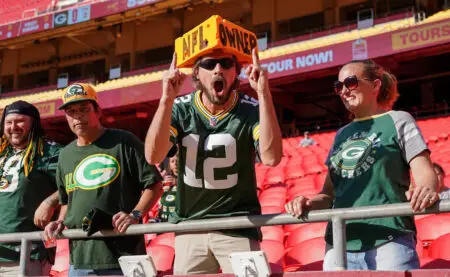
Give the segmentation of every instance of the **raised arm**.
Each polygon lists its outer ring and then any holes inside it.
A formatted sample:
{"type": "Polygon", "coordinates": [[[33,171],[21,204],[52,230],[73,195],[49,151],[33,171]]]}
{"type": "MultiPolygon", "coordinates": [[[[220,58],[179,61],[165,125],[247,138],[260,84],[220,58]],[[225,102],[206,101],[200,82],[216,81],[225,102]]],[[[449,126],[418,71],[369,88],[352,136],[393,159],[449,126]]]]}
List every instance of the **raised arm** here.
{"type": "Polygon", "coordinates": [[[259,141],[259,147],[262,163],[269,166],[277,166],[281,160],[282,152],[282,146],[281,133],[276,116],[275,108],[274,107],[270,90],[267,70],[261,67],[258,56],[255,49],[252,50],[253,60],[253,64],[248,67],[246,71],[251,87],[257,92],[259,103],[260,130],[259,141]]]}
{"type": "Polygon", "coordinates": [[[170,137],[170,129],[172,109],[175,98],[179,94],[180,89],[186,78],[185,74],[179,71],[176,67],[176,54],[174,53],[172,62],[168,71],[164,73],[162,81],[162,93],[158,108],[151,123],[145,139],[145,156],[148,163],[153,164],[159,163],[163,161],[172,145],[169,139],[170,137]]]}

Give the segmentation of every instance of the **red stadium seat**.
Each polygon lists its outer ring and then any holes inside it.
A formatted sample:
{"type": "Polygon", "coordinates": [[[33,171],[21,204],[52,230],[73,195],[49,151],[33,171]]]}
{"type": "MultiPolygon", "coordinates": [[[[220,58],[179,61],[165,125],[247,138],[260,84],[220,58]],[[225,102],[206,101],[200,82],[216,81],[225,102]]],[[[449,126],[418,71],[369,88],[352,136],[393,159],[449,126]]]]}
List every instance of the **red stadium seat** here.
{"type": "Polygon", "coordinates": [[[155,246],[151,246],[147,247],[147,253],[150,254],[156,267],[157,271],[163,272],[167,274],[170,274],[173,269],[173,265],[174,257],[175,253],[174,248],[166,245],[153,245],[155,246]]]}
{"type": "Polygon", "coordinates": [[[320,192],[320,189],[313,187],[297,187],[297,188],[289,190],[287,198],[288,202],[298,196],[316,195],[317,194],[320,192]]]}
{"type": "Polygon", "coordinates": [[[282,193],[283,192],[277,193],[272,193],[269,191],[263,190],[265,191],[262,191],[259,198],[260,202],[263,202],[270,199],[278,199],[282,202],[285,201],[286,197],[286,192],[282,193]]]}
{"type": "Polygon", "coordinates": [[[286,164],[286,168],[289,167],[298,167],[302,165],[303,163],[303,157],[300,155],[295,155],[291,157],[290,158],[286,164]]]}
{"type": "Polygon", "coordinates": [[[160,234],[150,241],[150,246],[162,245],[169,246],[173,248],[174,248],[175,242],[175,235],[172,231],[171,233],[166,233],[160,234]]]}
{"type": "Polygon", "coordinates": [[[65,271],[68,271],[69,267],[69,240],[67,239],[61,239],[57,241],[56,254],[55,258],[55,262],[51,269],[51,270],[56,272],[58,273],[57,277],[61,275],[58,275],[65,271]]]}
{"type": "Polygon", "coordinates": [[[265,186],[263,194],[268,194],[272,195],[276,194],[280,194],[284,196],[286,195],[287,189],[287,185],[281,182],[280,182],[278,183],[270,183],[265,186]]]}
{"type": "Polygon", "coordinates": [[[300,165],[291,165],[287,167],[286,166],[285,175],[286,180],[297,178],[305,176],[305,171],[304,171],[302,166],[300,165]]]}
{"type": "Polygon", "coordinates": [[[256,171],[256,179],[258,187],[262,187],[263,183],[264,185],[266,173],[268,171],[258,170],[260,171],[256,171]]]}
{"type": "Polygon", "coordinates": [[[157,234],[153,233],[151,234],[144,234],[145,242],[146,245],[149,245],[151,241],[157,237],[157,234]]]}
{"type": "Polygon", "coordinates": [[[430,257],[435,258],[439,258],[447,260],[450,260],[450,233],[449,233],[436,238],[431,244],[429,250],[430,257]]]}
{"type": "Polygon", "coordinates": [[[284,207],[276,206],[261,206],[262,214],[279,214],[284,212],[284,207]]]}
{"type": "Polygon", "coordinates": [[[304,224],[308,224],[306,223],[302,224],[289,224],[283,225],[283,229],[285,233],[285,237],[286,235],[287,237],[295,230],[302,227],[304,224]]]}
{"type": "Polygon", "coordinates": [[[67,270],[60,272],[52,270],[49,272],[49,276],[52,277],[68,277],[69,270],[67,270]]]}
{"type": "Polygon", "coordinates": [[[421,240],[425,242],[434,240],[440,236],[445,234],[450,233],[450,214],[437,214],[430,216],[426,217],[416,220],[417,235],[421,240]]]}
{"type": "Polygon", "coordinates": [[[321,190],[322,189],[326,179],[327,174],[328,174],[326,169],[325,171],[320,174],[316,175],[315,178],[315,183],[317,188],[321,190]]]}
{"type": "Polygon", "coordinates": [[[288,188],[288,191],[299,187],[309,187],[316,188],[315,177],[316,176],[310,175],[299,178],[298,178],[290,180],[286,180],[286,184],[288,188]]]}
{"type": "Polygon", "coordinates": [[[56,252],[62,251],[69,250],[69,240],[67,239],[60,239],[58,240],[57,241],[56,252]]]}
{"type": "Polygon", "coordinates": [[[265,198],[260,198],[260,202],[261,206],[274,206],[283,207],[286,201],[286,199],[285,197],[279,198],[281,197],[269,197],[269,196],[265,198]]]}
{"type": "Polygon", "coordinates": [[[449,136],[449,134],[444,132],[444,133],[439,134],[439,136],[438,136],[440,140],[447,140],[449,136]]]}
{"type": "Polygon", "coordinates": [[[320,161],[318,160],[317,155],[310,150],[312,148],[308,148],[309,151],[311,151],[310,154],[304,155],[303,158],[304,164],[306,168],[306,165],[317,164],[319,164],[320,161]]]}
{"type": "Polygon", "coordinates": [[[263,240],[268,240],[277,241],[283,243],[284,243],[284,239],[285,235],[282,227],[280,226],[264,226],[260,228],[263,236],[263,240]]]}
{"type": "Polygon", "coordinates": [[[53,271],[61,273],[61,272],[68,271],[69,269],[69,263],[70,253],[68,249],[61,251],[57,252],[56,251],[55,262],[51,269],[53,271]]]}
{"type": "Polygon", "coordinates": [[[292,156],[295,151],[296,151],[296,147],[287,139],[283,139],[282,143],[283,149],[283,156],[288,157],[292,156]]]}
{"type": "Polygon", "coordinates": [[[305,165],[305,174],[319,174],[325,171],[326,168],[323,166],[317,163],[313,163],[305,165]]]}
{"type": "Polygon", "coordinates": [[[39,14],[53,9],[55,3],[50,0],[19,1],[9,0],[0,0],[0,25],[10,22],[19,20],[23,18],[35,17],[39,14]]]}
{"type": "Polygon", "coordinates": [[[279,165],[275,168],[270,169],[267,173],[265,182],[267,183],[265,184],[275,184],[284,182],[284,168],[279,165]]]}
{"type": "Polygon", "coordinates": [[[285,258],[285,264],[284,271],[289,272],[301,270],[301,271],[322,270],[323,261],[325,254],[325,242],[323,238],[313,238],[315,239],[308,240],[294,246],[286,253],[285,258]]]}
{"type": "Polygon", "coordinates": [[[422,241],[418,238],[417,237],[416,250],[419,257],[420,258],[424,257],[425,253],[424,252],[424,246],[422,241]]]}
{"type": "Polygon", "coordinates": [[[279,206],[283,206],[286,200],[286,195],[287,189],[285,185],[283,184],[273,184],[266,186],[266,187],[261,193],[259,197],[260,203],[265,206],[271,206],[269,205],[279,206]]]}
{"type": "Polygon", "coordinates": [[[428,254],[429,252],[429,257],[420,257],[421,267],[423,269],[441,269],[450,268],[450,234],[445,234],[435,239],[432,243],[429,249],[428,254]]]}
{"type": "Polygon", "coordinates": [[[300,227],[291,232],[287,238],[285,243],[285,247],[287,251],[296,245],[305,241],[316,238],[324,238],[327,222],[318,222],[316,223],[308,223],[304,224],[300,227]]]}
{"type": "Polygon", "coordinates": [[[269,263],[271,268],[272,273],[279,273],[283,272],[283,264],[284,248],[283,243],[282,243],[278,241],[267,240],[263,240],[261,243],[261,250],[263,250],[266,254],[269,263]]]}

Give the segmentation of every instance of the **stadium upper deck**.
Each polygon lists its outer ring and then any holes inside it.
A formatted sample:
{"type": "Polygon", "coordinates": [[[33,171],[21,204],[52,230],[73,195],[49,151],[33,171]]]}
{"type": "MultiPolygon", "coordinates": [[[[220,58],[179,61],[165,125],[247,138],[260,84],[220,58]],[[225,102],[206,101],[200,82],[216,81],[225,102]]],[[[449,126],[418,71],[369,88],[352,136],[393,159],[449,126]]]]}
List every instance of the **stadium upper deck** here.
{"type": "MultiPolygon", "coordinates": [[[[309,53],[330,46],[336,46],[341,44],[358,42],[366,44],[366,39],[370,38],[374,41],[379,40],[382,44],[387,37],[382,34],[389,34],[396,31],[414,27],[418,30],[425,24],[441,20],[445,21],[450,19],[450,11],[442,11],[421,22],[416,23],[414,17],[397,20],[373,26],[373,27],[360,30],[356,29],[349,32],[344,32],[310,40],[287,44],[268,49],[260,52],[260,57],[263,62],[272,72],[271,78],[279,77],[275,74],[284,71],[288,71],[295,66],[287,63],[284,57],[293,54],[301,57],[295,60],[296,64],[295,67],[301,67],[306,68],[311,64],[318,65],[322,63],[328,63],[327,67],[338,65],[340,62],[333,62],[338,58],[335,53],[327,51],[316,52],[319,54],[314,56],[314,61],[307,55],[298,55],[303,52],[309,53]]],[[[96,89],[100,92],[114,90],[122,88],[161,81],[163,70],[134,75],[132,71],[126,75],[132,75],[130,76],[97,84],[96,89]]],[[[0,99],[0,106],[2,107],[18,99],[23,99],[32,103],[37,103],[52,100],[59,100],[62,91],[58,89],[29,94],[15,93],[19,95],[0,99]]],[[[376,53],[376,51],[367,52],[361,54],[371,58],[394,53],[388,49],[381,49],[385,53],[376,53]]],[[[353,51],[358,51],[355,46],[351,46],[353,51]]],[[[367,51],[368,45],[363,45],[360,51],[365,47],[367,51]]],[[[184,71],[189,74],[189,69],[184,71]]],[[[439,38],[434,40],[443,41],[439,38]]],[[[353,53],[353,58],[357,55],[353,53]]],[[[303,71],[308,71],[311,69],[307,69],[303,71]]],[[[117,103],[118,106],[123,103],[117,103]]]]}

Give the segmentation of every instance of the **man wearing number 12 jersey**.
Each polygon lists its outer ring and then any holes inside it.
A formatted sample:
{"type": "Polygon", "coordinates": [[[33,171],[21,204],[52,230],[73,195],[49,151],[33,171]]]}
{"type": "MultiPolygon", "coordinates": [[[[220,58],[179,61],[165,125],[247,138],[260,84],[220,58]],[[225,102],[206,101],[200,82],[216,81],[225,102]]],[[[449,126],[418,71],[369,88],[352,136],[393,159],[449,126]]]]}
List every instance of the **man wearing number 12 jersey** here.
{"type": "MultiPolygon", "coordinates": [[[[239,82],[238,77],[241,67],[235,56],[224,51],[218,50],[199,58],[193,67],[192,79],[197,90],[190,94],[176,98],[186,77],[182,72],[175,68],[176,58],[175,54],[170,68],[163,78],[163,91],[159,106],[148,132],[146,140],[146,158],[149,163],[154,164],[162,161],[172,145],[176,144],[179,148],[178,183],[175,212],[168,220],[173,223],[189,220],[260,214],[261,208],[257,197],[254,165],[256,152],[264,164],[271,166],[277,165],[281,158],[282,151],[280,130],[277,121],[269,87],[267,71],[260,66],[255,48],[253,53],[253,63],[246,70],[251,87],[257,92],[259,102],[255,99],[238,92],[239,82]]],[[[223,273],[234,273],[228,258],[232,252],[259,250],[260,233],[259,228],[225,230],[177,234],[175,241],[175,253],[174,274],[198,274],[217,273],[220,267],[223,273]]]]}

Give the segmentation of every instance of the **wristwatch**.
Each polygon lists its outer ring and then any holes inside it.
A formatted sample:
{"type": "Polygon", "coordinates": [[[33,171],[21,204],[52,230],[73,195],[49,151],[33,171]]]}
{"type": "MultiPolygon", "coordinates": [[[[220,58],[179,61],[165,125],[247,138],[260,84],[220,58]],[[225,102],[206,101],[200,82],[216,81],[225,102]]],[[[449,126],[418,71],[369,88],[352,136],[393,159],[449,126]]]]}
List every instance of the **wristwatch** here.
{"type": "Polygon", "coordinates": [[[129,214],[134,218],[139,222],[142,222],[142,212],[138,210],[134,210],[129,214]]]}

